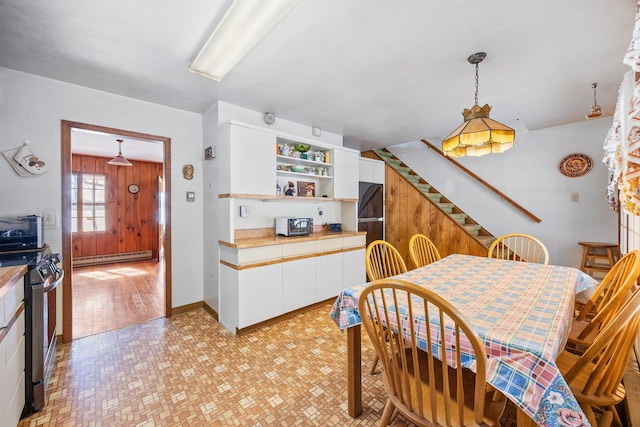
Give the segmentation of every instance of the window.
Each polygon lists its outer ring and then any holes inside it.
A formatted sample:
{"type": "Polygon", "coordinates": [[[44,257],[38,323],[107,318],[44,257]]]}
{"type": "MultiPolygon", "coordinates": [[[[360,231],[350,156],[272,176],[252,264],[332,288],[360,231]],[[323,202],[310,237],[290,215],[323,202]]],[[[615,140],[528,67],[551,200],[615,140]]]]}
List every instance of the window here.
{"type": "Polygon", "coordinates": [[[72,232],[106,232],[105,186],[106,182],[106,175],[102,174],[72,173],[71,197],[72,232]]]}

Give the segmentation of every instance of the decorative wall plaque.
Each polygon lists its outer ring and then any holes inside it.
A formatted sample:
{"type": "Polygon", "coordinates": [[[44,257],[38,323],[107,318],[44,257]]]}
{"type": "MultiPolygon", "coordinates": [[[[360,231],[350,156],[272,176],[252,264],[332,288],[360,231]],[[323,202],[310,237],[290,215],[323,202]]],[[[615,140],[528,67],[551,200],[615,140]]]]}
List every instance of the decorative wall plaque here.
{"type": "Polygon", "coordinates": [[[576,154],[571,154],[562,159],[559,165],[559,171],[564,175],[568,177],[579,177],[585,175],[590,172],[593,166],[593,161],[589,156],[585,154],[575,153],[576,154]]]}

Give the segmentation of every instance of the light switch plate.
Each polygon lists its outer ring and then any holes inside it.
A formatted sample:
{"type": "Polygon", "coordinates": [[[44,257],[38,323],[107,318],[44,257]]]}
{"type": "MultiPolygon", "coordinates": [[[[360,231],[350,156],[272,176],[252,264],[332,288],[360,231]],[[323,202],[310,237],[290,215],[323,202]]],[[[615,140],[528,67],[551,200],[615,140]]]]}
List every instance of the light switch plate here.
{"type": "Polygon", "coordinates": [[[244,206],[240,206],[240,217],[244,218],[249,217],[250,213],[250,207],[246,205],[242,205],[244,206]]]}
{"type": "Polygon", "coordinates": [[[39,208],[36,212],[37,215],[42,217],[42,224],[45,228],[50,229],[54,229],[59,227],[59,217],[58,210],[54,208],[39,208]]]}

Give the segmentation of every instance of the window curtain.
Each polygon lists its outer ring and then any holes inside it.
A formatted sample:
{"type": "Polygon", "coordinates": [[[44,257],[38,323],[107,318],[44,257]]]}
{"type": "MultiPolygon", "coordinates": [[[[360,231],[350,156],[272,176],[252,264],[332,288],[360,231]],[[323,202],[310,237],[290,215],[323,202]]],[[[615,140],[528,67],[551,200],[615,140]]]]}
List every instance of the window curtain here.
{"type": "Polygon", "coordinates": [[[634,215],[640,215],[640,81],[636,81],[634,74],[640,72],[640,0],[638,0],[632,38],[623,62],[631,67],[632,71],[626,73],[620,86],[612,126],[605,139],[603,160],[610,172],[610,178],[607,190],[607,197],[611,206],[617,211],[616,192],[619,199],[619,204],[626,213],[634,215]]]}

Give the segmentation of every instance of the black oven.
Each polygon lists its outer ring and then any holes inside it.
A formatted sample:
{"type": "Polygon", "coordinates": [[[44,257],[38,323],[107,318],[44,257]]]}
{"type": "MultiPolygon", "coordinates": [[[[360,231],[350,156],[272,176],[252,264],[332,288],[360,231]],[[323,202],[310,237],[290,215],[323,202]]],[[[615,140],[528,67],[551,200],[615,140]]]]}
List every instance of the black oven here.
{"type": "Polygon", "coordinates": [[[47,245],[41,248],[28,250],[4,251],[0,253],[0,267],[19,265],[27,265],[28,270],[24,278],[25,328],[25,405],[22,415],[24,417],[42,409],[46,401],[47,382],[52,372],[55,360],[56,334],[56,290],[64,276],[64,272],[56,266],[62,261],[60,255],[51,253],[47,245]]]}

